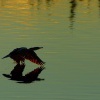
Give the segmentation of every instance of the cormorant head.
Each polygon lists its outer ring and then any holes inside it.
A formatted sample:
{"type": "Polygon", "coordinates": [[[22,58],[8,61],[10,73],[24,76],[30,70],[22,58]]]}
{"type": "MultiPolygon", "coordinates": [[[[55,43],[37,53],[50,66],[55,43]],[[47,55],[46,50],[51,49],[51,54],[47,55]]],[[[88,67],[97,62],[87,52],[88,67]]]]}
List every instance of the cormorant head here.
{"type": "Polygon", "coordinates": [[[34,50],[38,50],[44,47],[33,47],[28,49],[34,50]]]}

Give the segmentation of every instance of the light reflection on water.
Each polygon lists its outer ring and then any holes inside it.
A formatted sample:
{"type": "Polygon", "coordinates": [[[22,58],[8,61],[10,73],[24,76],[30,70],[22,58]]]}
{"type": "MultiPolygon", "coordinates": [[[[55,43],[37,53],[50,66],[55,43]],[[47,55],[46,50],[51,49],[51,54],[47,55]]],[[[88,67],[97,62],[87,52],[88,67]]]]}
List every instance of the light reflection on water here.
{"type": "MultiPolygon", "coordinates": [[[[100,84],[99,86],[100,80],[99,81],[100,72],[99,74],[100,66],[100,26],[100,0],[0,0],[0,43],[1,49],[0,54],[1,58],[8,53],[14,48],[23,46],[27,47],[38,46],[43,46],[44,49],[36,52],[46,63],[46,70],[39,76],[47,79],[42,82],[38,82],[27,85],[19,84],[6,79],[1,75],[1,79],[0,83],[1,87],[1,91],[0,97],[4,100],[9,100],[13,99],[16,100],[29,99],[42,100],[40,99],[47,100],[51,99],[56,100],[64,100],[62,99],[69,100],[79,99],[82,100],[99,100],[100,98],[99,93],[100,95],[100,84]]],[[[9,73],[12,68],[15,65],[11,63],[14,62],[10,59],[1,60],[0,73],[9,73]]],[[[37,67],[38,66],[27,61],[26,62],[27,66],[25,72],[25,73],[37,67]]]]}

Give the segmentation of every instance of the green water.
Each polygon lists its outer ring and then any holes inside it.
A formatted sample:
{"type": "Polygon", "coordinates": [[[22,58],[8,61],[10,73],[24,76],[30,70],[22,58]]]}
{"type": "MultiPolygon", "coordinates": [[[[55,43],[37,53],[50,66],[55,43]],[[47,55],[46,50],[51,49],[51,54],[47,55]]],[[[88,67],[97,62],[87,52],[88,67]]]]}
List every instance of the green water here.
{"type": "MultiPolygon", "coordinates": [[[[19,84],[14,81],[9,80],[1,75],[4,73],[9,73],[15,65],[11,59],[9,58],[3,60],[1,59],[0,62],[0,100],[100,100],[100,0],[0,0],[0,56],[1,58],[10,52],[15,48],[20,47],[26,47],[43,46],[44,48],[36,52],[42,60],[46,62],[46,69],[40,74],[39,78],[45,78],[45,81],[36,82],[28,84],[19,84]]],[[[32,70],[39,66],[26,60],[26,68],[24,74],[32,70]]]]}

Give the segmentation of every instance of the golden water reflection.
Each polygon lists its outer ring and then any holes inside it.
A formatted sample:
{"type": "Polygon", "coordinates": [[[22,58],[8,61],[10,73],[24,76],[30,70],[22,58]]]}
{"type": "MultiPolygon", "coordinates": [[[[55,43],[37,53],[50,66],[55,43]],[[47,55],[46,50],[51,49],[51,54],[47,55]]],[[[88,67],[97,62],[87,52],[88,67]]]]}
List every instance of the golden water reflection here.
{"type": "MultiPolygon", "coordinates": [[[[57,0],[0,0],[0,3],[1,7],[11,8],[16,9],[28,9],[32,7],[30,6],[36,6],[45,5],[50,6],[55,3],[56,3],[56,4],[60,2],[60,0],[55,1],[57,0]]],[[[46,8],[44,6],[41,7],[46,8]]]]}
{"type": "MultiPolygon", "coordinates": [[[[86,14],[88,15],[92,12],[98,13],[99,11],[100,14],[100,0],[96,0],[96,2],[95,2],[91,0],[71,0],[67,1],[55,0],[0,0],[0,18],[3,20],[7,20],[12,21],[11,20],[15,22],[15,23],[19,23],[23,25],[29,26],[33,26],[40,22],[39,20],[52,21],[54,25],[54,23],[62,23],[60,22],[64,20],[64,21],[68,22],[68,17],[69,19],[69,27],[72,29],[74,29],[74,24],[78,18],[76,18],[76,16],[78,17],[80,13],[81,16],[86,16],[86,14]],[[44,18],[44,19],[41,18],[45,17],[44,18]],[[98,6],[97,4],[98,2],[98,6]],[[98,10],[98,12],[96,11],[98,10]],[[35,19],[35,23],[34,21],[35,19]]],[[[6,25],[10,23],[5,23],[6,25]]]]}

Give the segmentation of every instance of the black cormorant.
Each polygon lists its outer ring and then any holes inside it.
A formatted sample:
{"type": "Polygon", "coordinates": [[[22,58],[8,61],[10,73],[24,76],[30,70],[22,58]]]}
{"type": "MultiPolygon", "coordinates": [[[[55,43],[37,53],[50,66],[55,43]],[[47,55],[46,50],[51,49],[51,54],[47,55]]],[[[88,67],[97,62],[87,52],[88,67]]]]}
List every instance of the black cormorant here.
{"type": "Polygon", "coordinates": [[[3,59],[9,57],[15,61],[16,61],[17,64],[19,64],[21,63],[19,62],[24,63],[25,59],[30,60],[30,61],[36,63],[34,64],[43,65],[45,62],[42,61],[37,55],[34,51],[40,49],[44,47],[33,47],[28,49],[25,47],[20,47],[22,48],[17,48],[15,49],[7,55],[1,59],[3,59]]]}

